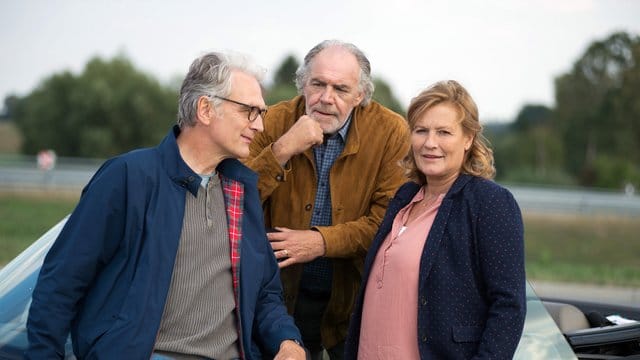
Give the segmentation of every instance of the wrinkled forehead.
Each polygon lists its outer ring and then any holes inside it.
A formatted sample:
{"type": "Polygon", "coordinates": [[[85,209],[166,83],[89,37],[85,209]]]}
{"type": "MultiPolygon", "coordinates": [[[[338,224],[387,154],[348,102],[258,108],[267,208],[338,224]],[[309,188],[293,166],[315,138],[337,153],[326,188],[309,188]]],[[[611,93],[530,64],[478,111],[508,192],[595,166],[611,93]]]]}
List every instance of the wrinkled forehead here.
{"type": "Polygon", "coordinates": [[[360,67],[355,56],[345,49],[338,47],[330,47],[322,51],[315,56],[310,63],[309,80],[314,79],[329,83],[353,86],[357,84],[360,79],[360,67]]]}

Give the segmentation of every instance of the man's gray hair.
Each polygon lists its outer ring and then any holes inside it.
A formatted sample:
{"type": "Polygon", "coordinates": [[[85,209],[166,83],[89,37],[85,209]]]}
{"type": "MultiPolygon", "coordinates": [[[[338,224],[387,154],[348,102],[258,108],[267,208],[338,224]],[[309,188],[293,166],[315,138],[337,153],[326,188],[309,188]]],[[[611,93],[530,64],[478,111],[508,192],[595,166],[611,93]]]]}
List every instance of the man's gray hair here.
{"type": "Polygon", "coordinates": [[[340,47],[348,51],[354,55],[360,67],[359,89],[365,94],[361,103],[362,106],[366,106],[371,100],[374,90],[374,85],[371,76],[371,69],[370,62],[362,51],[357,47],[355,45],[338,40],[325,40],[314,47],[308,52],[304,59],[304,61],[297,70],[296,73],[295,83],[299,94],[303,94],[302,90],[308,79],[310,69],[310,65],[314,57],[324,49],[335,46],[340,47]]]}
{"type": "Polygon", "coordinates": [[[196,122],[196,115],[198,100],[203,96],[209,97],[215,107],[220,106],[221,100],[214,96],[228,97],[231,91],[231,81],[232,71],[236,70],[251,75],[261,82],[265,73],[264,69],[255,64],[246,56],[241,54],[231,53],[210,52],[203,55],[193,61],[182,83],[180,91],[177,119],[178,127],[193,126],[196,122]]]}

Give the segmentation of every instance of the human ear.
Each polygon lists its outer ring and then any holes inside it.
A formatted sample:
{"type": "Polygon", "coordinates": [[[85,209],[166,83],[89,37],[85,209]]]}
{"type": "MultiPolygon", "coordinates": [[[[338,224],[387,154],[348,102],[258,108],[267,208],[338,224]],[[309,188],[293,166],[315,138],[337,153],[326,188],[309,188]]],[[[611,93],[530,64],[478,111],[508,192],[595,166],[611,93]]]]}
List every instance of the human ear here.
{"type": "Polygon", "coordinates": [[[196,113],[198,121],[206,125],[209,125],[211,120],[212,114],[215,114],[215,109],[212,103],[207,96],[201,96],[198,100],[196,113]]]}

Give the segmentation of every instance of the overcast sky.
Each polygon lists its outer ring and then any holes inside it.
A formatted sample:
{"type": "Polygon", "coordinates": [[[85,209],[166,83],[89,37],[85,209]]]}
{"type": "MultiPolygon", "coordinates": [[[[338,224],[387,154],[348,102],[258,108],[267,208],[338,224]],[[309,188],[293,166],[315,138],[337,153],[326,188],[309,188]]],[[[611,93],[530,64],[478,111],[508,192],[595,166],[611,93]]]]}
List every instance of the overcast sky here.
{"type": "Polygon", "coordinates": [[[640,35],[640,0],[368,0],[364,1],[332,0],[316,1],[306,0],[236,1],[232,0],[140,1],[108,0],[0,0],[0,96],[2,100],[9,94],[26,95],[44,79],[54,73],[69,69],[77,75],[92,56],[111,57],[123,53],[139,68],[164,82],[183,76],[193,59],[208,50],[233,50],[249,54],[272,74],[287,54],[293,54],[300,60],[309,49],[322,40],[334,38],[354,43],[362,49],[371,60],[373,74],[386,80],[404,106],[423,88],[438,80],[457,79],[468,89],[479,105],[481,120],[512,120],[524,104],[533,103],[554,106],[553,82],[555,77],[568,71],[592,41],[603,39],[619,29],[640,35]]]}

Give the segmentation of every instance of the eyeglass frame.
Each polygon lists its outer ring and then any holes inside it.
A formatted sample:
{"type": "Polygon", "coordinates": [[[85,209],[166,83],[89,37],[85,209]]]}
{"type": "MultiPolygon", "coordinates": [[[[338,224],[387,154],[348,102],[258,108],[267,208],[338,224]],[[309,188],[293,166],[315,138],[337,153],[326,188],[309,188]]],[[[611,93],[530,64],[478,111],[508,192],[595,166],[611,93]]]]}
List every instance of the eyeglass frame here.
{"type": "Polygon", "coordinates": [[[211,97],[213,97],[218,99],[236,104],[242,106],[245,110],[248,110],[247,117],[249,122],[253,122],[257,119],[259,115],[264,119],[268,110],[267,108],[262,108],[237,101],[216,95],[211,97]],[[256,114],[252,118],[252,114],[256,114]]]}

